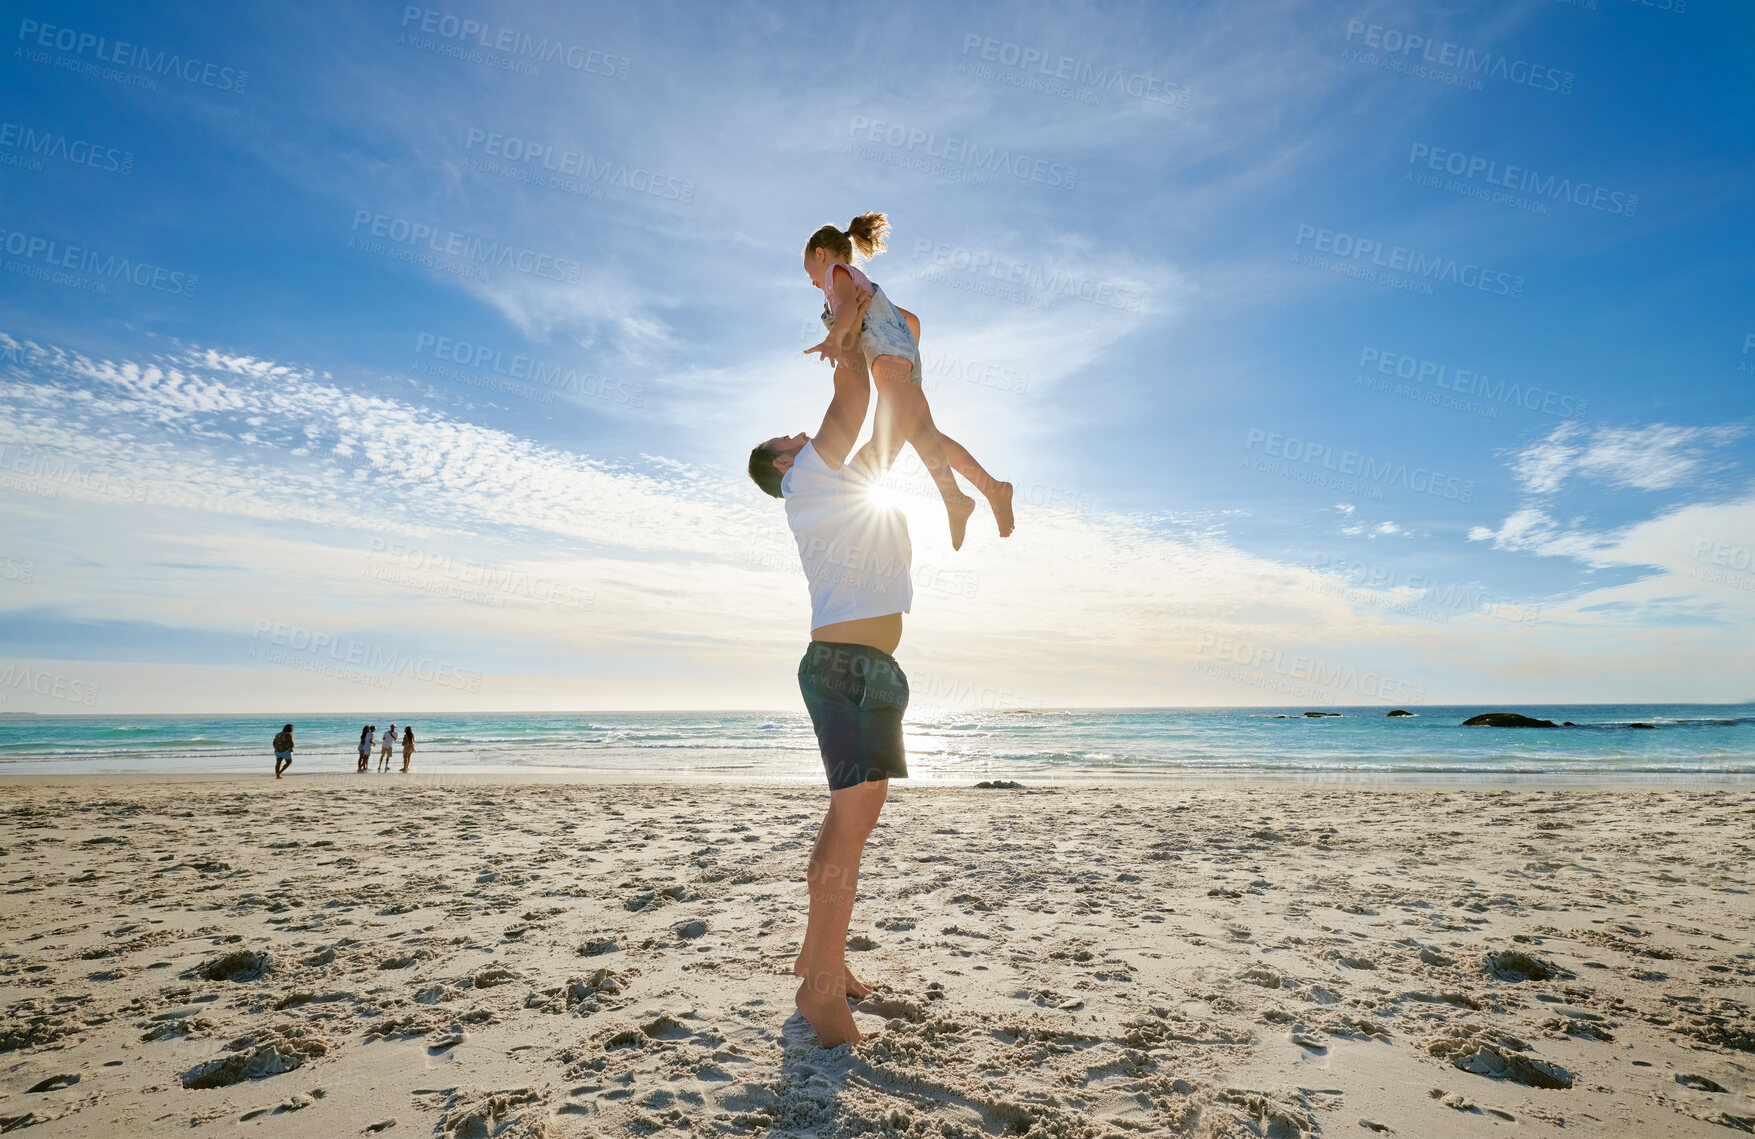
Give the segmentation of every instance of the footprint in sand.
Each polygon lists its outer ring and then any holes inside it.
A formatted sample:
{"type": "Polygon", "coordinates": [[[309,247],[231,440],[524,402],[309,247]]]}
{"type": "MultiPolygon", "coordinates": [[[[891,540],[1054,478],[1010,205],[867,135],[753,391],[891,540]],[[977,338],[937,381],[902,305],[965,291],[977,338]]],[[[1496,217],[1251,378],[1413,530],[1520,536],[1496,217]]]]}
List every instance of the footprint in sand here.
{"type": "Polygon", "coordinates": [[[1570,978],[1574,976],[1551,962],[1545,961],[1519,951],[1508,950],[1489,953],[1484,957],[1482,967],[1484,972],[1502,981],[1517,983],[1532,981],[1545,981],[1559,977],[1570,978]]]}
{"type": "Polygon", "coordinates": [[[275,965],[271,955],[265,952],[237,951],[225,955],[198,968],[185,976],[212,981],[227,981],[237,983],[246,983],[256,981],[274,971],[275,965]]]}
{"type": "Polygon", "coordinates": [[[853,1007],[857,1011],[880,1016],[887,1020],[900,1019],[909,1023],[919,1023],[925,1020],[925,1013],[919,1006],[909,1001],[896,998],[870,996],[856,1003],[853,1007]]]}
{"type": "Polygon", "coordinates": [[[284,1024],[259,1030],[233,1040],[225,1047],[232,1055],[197,1064],[181,1076],[184,1088],[203,1089],[226,1087],[249,1080],[259,1079],[291,1071],[332,1051],[333,1043],[308,1026],[296,1024],[284,1024]]]}
{"type": "Polygon", "coordinates": [[[64,1074],[50,1077],[41,1081],[27,1089],[27,1094],[37,1094],[60,1090],[80,1083],[80,1077],[76,1074],[64,1074]]]}

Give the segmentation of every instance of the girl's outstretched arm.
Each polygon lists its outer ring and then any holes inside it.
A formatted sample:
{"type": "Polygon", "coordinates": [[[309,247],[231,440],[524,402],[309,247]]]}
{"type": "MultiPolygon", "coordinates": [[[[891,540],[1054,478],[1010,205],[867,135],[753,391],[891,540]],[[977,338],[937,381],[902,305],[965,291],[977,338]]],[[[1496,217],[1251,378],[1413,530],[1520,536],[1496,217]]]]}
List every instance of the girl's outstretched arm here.
{"type": "Polygon", "coordinates": [[[834,299],[835,322],[827,337],[816,346],[805,350],[807,354],[818,353],[824,360],[839,365],[841,357],[856,347],[865,307],[870,300],[854,285],[850,274],[834,274],[834,265],[829,268],[831,287],[834,299]]]}

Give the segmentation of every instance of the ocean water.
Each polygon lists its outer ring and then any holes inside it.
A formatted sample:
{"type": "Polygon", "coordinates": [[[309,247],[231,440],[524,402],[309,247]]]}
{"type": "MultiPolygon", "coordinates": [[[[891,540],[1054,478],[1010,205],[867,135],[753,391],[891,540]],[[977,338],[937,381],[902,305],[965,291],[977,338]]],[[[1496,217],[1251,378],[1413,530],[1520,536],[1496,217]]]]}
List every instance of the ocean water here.
{"type": "MultiPolygon", "coordinates": [[[[1384,707],[1323,709],[1340,716],[1306,719],[1300,710],[1233,708],[1031,711],[933,710],[907,723],[908,763],[916,781],[1150,781],[1190,776],[1367,779],[1739,780],[1755,777],[1755,704],[1733,705],[1551,705],[1520,707],[1418,707],[1414,718],[1386,718],[1384,707]],[[1551,730],[1460,727],[1470,715],[1510,709],[1579,727],[1551,730]]],[[[520,770],[717,779],[821,780],[822,772],[809,720],[800,711],[773,714],[689,712],[414,715],[417,775],[488,775],[520,770]]],[[[0,716],[0,775],[83,773],[272,773],[271,739],[285,720],[272,716],[0,716]]],[[[351,772],[363,721],[357,716],[301,716],[297,722],[295,774],[351,772]]],[[[406,722],[388,713],[375,719],[379,727],[406,722]]]]}

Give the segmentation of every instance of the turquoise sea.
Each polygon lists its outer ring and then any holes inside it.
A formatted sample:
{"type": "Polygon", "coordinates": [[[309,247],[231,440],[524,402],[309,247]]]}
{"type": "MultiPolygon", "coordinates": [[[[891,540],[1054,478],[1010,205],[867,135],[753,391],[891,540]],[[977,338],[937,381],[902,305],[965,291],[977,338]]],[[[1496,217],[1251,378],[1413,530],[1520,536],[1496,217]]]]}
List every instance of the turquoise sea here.
{"type": "MultiPolygon", "coordinates": [[[[1755,704],[1732,705],[1567,705],[1411,708],[1413,718],[1386,718],[1386,708],[1323,708],[1340,716],[1308,720],[1300,707],[1031,711],[937,710],[908,722],[909,765],[914,780],[1147,780],[1202,776],[1392,779],[1730,780],[1755,777],[1755,704]],[[1578,726],[1551,730],[1460,727],[1470,715],[1509,709],[1578,726]]],[[[744,779],[819,780],[821,770],[810,725],[803,713],[682,712],[411,715],[406,721],[392,709],[371,722],[415,726],[417,774],[483,775],[527,771],[744,779]]],[[[287,715],[211,716],[0,716],[0,774],[272,772],[271,740],[287,715]]],[[[356,716],[294,716],[298,744],[294,775],[353,771],[362,719],[356,716]]]]}

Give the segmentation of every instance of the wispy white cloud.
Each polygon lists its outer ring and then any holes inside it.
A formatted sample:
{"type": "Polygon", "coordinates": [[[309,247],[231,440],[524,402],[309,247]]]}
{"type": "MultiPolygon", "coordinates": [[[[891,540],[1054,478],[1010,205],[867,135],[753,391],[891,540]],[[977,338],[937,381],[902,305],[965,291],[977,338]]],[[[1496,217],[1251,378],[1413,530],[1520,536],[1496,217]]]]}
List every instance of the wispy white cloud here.
{"type": "Polygon", "coordinates": [[[1755,495],[1747,484],[1735,481],[1737,458],[1719,450],[1746,434],[1742,424],[1682,427],[1659,423],[1640,428],[1603,426],[1593,429],[1567,422],[1514,455],[1510,465],[1526,500],[1497,526],[1476,525],[1468,531],[1469,541],[1488,542],[1497,550],[1573,560],[1593,572],[1616,569],[1637,571],[1632,581],[1580,591],[1547,609],[1545,617],[1568,625],[1637,623],[1658,626],[1701,624],[1736,630],[1755,617],[1755,575],[1719,571],[1712,559],[1751,545],[1747,536],[1755,533],[1755,495]],[[1647,518],[1611,523],[1593,520],[1589,509],[1577,508],[1563,516],[1554,500],[1573,484],[1594,483],[1617,491],[1672,492],[1701,501],[1669,501],[1647,518]]]}
{"type": "Polygon", "coordinates": [[[1520,488],[1529,495],[1551,495],[1561,490],[1569,478],[1598,482],[1613,489],[1664,490],[1686,486],[1714,468],[1714,450],[1741,438],[1747,431],[1741,425],[1731,424],[1703,427],[1686,427],[1657,423],[1641,428],[1600,426],[1593,429],[1569,420],[1555,427],[1545,438],[1522,450],[1512,465],[1520,488]]]}
{"type": "MultiPolygon", "coordinates": [[[[0,386],[0,443],[57,485],[56,512],[82,522],[63,549],[47,543],[34,553],[47,566],[84,558],[78,574],[50,575],[32,601],[72,617],[153,621],[170,628],[245,631],[267,615],[323,628],[416,626],[459,646],[522,644],[576,654],[582,666],[659,654],[697,697],[715,673],[794,653],[805,632],[805,587],[778,507],[722,476],[656,456],[633,466],[548,447],[394,399],[360,394],[299,366],[201,346],[137,361],[94,358],[59,346],[3,337],[10,362],[0,386]],[[382,554],[385,539],[445,560],[487,563],[564,583],[591,596],[589,609],[561,613],[515,591],[491,607],[458,597],[446,570],[417,569],[382,554]],[[66,476],[70,469],[127,472],[129,492],[120,503],[104,484],[66,476]],[[215,591],[212,575],[176,566],[218,566],[248,577],[248,591],[215,591]],[[141,593],[140,555],[158,565],[150,592],[141,593]]],[[[1328,656],[1365,663],[1431,638],[1338,595],[1324,575],[1245,553],[1207,532],[1144,517],[1023,508],[1019,534],[1005,542],[979,535],[961,555],[947,549],[938,504],[922,494],[901,494],[915,535],[917,595],[909,642],[944,675],[975,675],[1041,702],[1250,699],[1248,686],[1194,674],[1219,643],[1322,644],[1328,656]],[[1018,647],[1047,642],[1079,664],[1073,676],[1018,647]]],[[[41,512],[27,494],[6,496],[12,517],[41,512]]]]}

